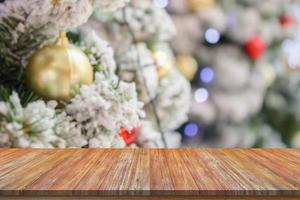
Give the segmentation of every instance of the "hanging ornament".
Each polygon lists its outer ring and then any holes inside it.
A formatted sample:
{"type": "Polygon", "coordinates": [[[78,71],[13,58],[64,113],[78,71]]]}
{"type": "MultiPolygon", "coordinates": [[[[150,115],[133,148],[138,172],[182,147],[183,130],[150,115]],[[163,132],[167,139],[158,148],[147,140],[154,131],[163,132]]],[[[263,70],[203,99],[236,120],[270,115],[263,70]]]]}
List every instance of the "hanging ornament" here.
{"type": "Polygon", "coordinates": [[[133,144],[137,137],[137,128],[134,128],[130,131],[129,131],[125,128],[121,128],[119,132],[119,136],[123,138],[124,142],[128,145],[133,144]]]}
{"type": "Polygon", "coordinates": [[[292,27],[296,26],[296,19],[291,15],[284,15],[282,16],[281,16],[279,20],[280,20],[280,24],[283,26],[287,26],[292,27]]]}
{"type": "Polygon", "coordinates": [[[211,7],[213,7],[215,4],[215,0],[188,0],[186,1],[188,9],[192,11],[196,12],[204,8],[211,7]]]}
{"type": "Polygon", "coordinates": [[[153,52],[153,57],[157,65],[157,74],[159,78],[162,78],[166,76],[169,72],[172,69],[173,65],[170,58],[169,57],[166,52],[160,50],[153,52]]]}
{"type": "Polygon", "coordinates": [[[245,51],[250,58],[254,60],[256,60],[262,57],[266,50],[266,45],[262,38],[258,36],[255,36],[246,42],[246,43],[244,47],[245,51]]]}
{"type": "Polygon", "coordinates": [[[56,43],[44,47],[36,51],[30,59],[27,67],[26,68],[26,72],[27,82],[30,88],[37,94],[49,100],[63,100],[67,101],[75,95],[81,85],[86,84],[91,84],[93,81],[93,69],[87,56],[78,48],[69,44],[65,32],[61,32],[59,37],[56,43]]]}
{"type": "Polygon", "coordinates": [[[176,58],[176,65],[179,70],[188,80],[192,80],[194,77],[198,69],[198,65],[196,61],[193,57],[186,55],[178,55],[176,58]]]}
{"type": "Polygon", "coordinates": [[[61,0],[52,0],[52,4],[56,5],[60,3],[61,0]]]}

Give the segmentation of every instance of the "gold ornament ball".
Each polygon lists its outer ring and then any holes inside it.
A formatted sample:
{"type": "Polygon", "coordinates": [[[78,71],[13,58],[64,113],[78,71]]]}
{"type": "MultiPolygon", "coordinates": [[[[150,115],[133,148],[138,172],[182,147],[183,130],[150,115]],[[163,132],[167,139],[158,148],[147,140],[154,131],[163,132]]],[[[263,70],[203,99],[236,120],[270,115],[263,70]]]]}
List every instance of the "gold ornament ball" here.
{"type": "Polygon", "coordinates": [[[29,60],[28,66],[26,68],[26,76],[29,87],[37,94],[49,100],[62,100],[67,101],[75,95],[81,85],[86,84],[91,84],[93,81],[93,69],[87,56],[78,48],[69,44],[65,33],[63,31],[55,44],[49,45],[42,48],[33,54],[33,55],[29,60]]]}
{"type": "Polygon", "coordinates": [[[204,8],[211,7],[215,5],[215,0],[187,0],[186,3],[187,3],[187,7],[192,11],[196,12],[204,8]]]}
{"type": "Polygon", "coordinates": [[[182,74],[189,80],[192,80],[194,77],[198,69],[198,65],[196,60],[191,56],[185,55],[178,55],[176,58],[176,63],[177,67],[182,74]]]}

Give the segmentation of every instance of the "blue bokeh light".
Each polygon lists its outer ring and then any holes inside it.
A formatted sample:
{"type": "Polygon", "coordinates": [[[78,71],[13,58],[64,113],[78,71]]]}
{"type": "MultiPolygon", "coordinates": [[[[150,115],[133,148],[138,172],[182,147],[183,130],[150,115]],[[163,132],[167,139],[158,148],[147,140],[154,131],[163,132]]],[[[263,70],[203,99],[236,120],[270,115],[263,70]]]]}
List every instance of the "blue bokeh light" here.
{"type": "Polygon", "coordinates": [[[197,135],[199,131],[199,126],[195,123],[189,123],[185,126],[184,131],[184,135],[188,137],[193,137],[197,135]]]}
{"type": "Polygon", "coordinates": [[[209,67],[206,67],[202,69],[199,76],[200,80],[205,83],[209,83],[213,81],[215,74],[213,69],[209,67]]]}

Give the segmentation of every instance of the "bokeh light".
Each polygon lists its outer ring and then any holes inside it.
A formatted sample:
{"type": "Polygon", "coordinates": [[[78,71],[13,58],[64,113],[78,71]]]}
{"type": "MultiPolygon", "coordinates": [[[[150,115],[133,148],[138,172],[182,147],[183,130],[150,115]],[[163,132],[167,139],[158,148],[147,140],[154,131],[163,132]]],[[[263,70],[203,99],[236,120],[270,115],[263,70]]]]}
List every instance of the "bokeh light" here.
{"type": "Polygon", "coordinates": [[[166,8],[168,6],[169,0],[153,0],[154,5],[159,8],[166,8]]]}
{"type": "Polygon", "coordinates": [[[209,83],[213,81],[215,74],[214,75],[214,70],[210,67],[207,67],[203,68],[200,72],[199,77],[201,81],[205,83],[209,83]]]}
{"type": "Polygon", "coordinates": [[[197,135],[199,131],[199,126],[195,123],[188,123],[184,128],[184,132],[185,136],[189,137],[193,137],[197,135]]]}
{"type": "Polygon", "coordinates": [[[215,44],[219,42],[220,38],[221,37],[220,32],[213,28],[210,28],[206,30],[205,33],[205,39],[208,43],[213,44],[215,44]]]}
{"type": "Polygon", "coordinates": [[[200,88],[196,90],[194,94],[194,98],[197,103],[203,103],[208,99],[209,93],[208,95],[208,90],[204,88],[200,88]]]}

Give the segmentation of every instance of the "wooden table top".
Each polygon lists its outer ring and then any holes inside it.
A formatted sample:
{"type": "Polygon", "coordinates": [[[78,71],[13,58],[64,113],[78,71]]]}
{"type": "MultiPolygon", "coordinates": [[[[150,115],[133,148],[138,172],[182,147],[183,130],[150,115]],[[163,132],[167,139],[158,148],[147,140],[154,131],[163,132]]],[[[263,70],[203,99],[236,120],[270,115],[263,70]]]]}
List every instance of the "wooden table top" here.
{"type": "Polygon", "coordinates": [[[174,149],[69,149],[61,150],[29,149],[0,149],[0,195],[18,195],[22,196],[39,195],[90,196],[107,195],[196,195],[211,196],[215,195],[244,196],[254,196],[258,195],[271,196],[281,195],[294,196],[300,195],[300,149],[294,149],[174,149]]]}

